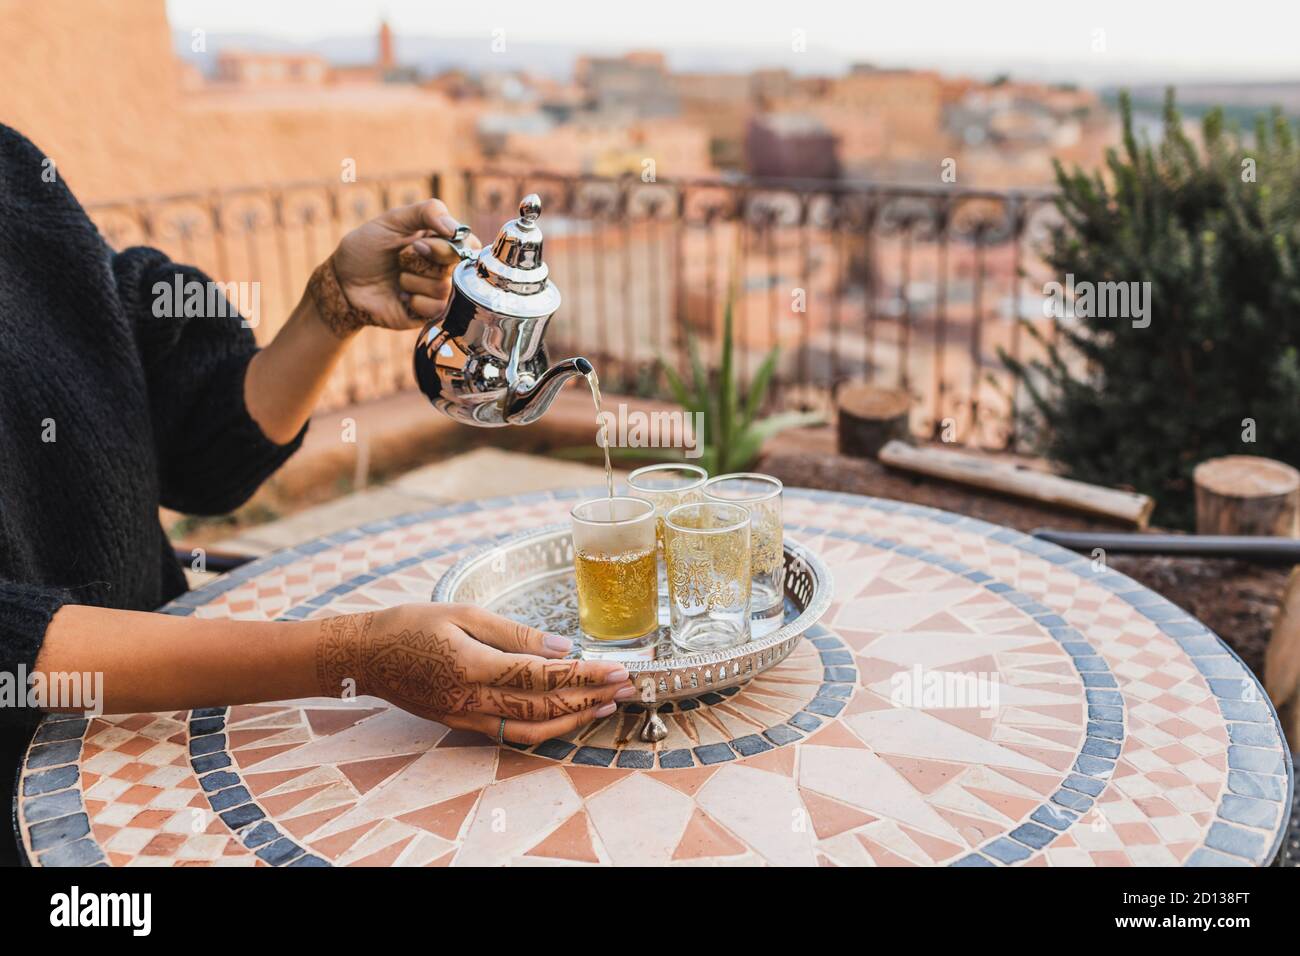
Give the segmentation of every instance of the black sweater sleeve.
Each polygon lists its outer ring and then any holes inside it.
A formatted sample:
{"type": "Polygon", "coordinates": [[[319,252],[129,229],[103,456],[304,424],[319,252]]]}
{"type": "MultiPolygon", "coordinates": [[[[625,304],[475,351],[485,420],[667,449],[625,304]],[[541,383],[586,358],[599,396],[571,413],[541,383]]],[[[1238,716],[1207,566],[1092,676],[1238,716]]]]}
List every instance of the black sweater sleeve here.
{"type": "Polygon", "coordinates": [[[252,333],[222,293],[203,297],[204,305],[196,309],[174,299],[176,287],[209,289],[210,278],[193,267],[176,264],[158,250],[135,246],[113,256],[112,264],[119,295],[133,324],[144,366],[160,465],[161,504],[175,510],[197,514],[220,514],[237,508],[299,447],[306,427],[288,443],[280,446],[267,438],[249,414],[244,399],[244,380],[249,361],[258,350],[252,333]],[[209,300],[219,305],[210,315],[209,300]]]}
{"type": "MultiPolygon", "coordinates": [[[[62,589],[17,583],[0,578],[0,672],[13,676],[15,682],[21,668],[31,674],[51,619],[61,606],[72,601],[72,596],[62,589]]],[[[30,726],[36,716],[30,707],[0,707],[0,727],[30,726]]],[[[17,684],[17,693],[26,694],[26,684],[17,684]]]]}

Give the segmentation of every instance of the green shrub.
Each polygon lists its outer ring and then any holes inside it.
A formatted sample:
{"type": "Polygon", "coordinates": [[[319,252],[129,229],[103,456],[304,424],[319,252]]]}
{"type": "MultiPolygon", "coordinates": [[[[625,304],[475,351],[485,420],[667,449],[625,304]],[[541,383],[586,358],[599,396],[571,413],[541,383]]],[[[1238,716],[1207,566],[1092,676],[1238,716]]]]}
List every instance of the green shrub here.
{"type": "Polygon", "coordinates": [[[703,452],[697,463],[712,476],[745,470],[755,465],[765,440],[785,430],[824,423],[824,416],[818,412],[789,411],[759,418],[778,360],[778,350],[774,347],[767,355],[754,376],[745,395],[741,396],[735,371],[732,294],[725,304],[723,337],[716,376],[703,364],[696,339],[688,334],[687,341],[691,369],[689,384],[662,358],[660,363],[675,401],[691,414],[703,417],[703,452]]]}
{"type": "Polygon", "coordinates": [[[1128,97],[1122,97],[1123,149],[1109,152],[1105,172],[1057,171],[1062,226],[1054,230],[1044,254],[1057,282],[1150,282],[1149,326],[1141,329],[1128,319],[1099,317],[1056,320],[1058,335],[1051,346],[1031,327],[1047,358],[1023,364],[1002,355],[1029,396],[1026,426],[1036,449],[1083,481],[1129,486],[1156,498],[1155,522],[1168,527],[1190,527],[1195,513],[1191,471],[1200,461],[1226,454],[1255,454],[1300,464],[1300,156],[1293,130],[1279,112],[1259,121],[1251,143],[1237,131],[1225,131],[1221,112],[1212,112],[1203,119],[1203,144],[1199,149],[1184,132],[1171,90],[1166,100],[1164,134],[1158,146],[1137,142],[1128,97]]]}

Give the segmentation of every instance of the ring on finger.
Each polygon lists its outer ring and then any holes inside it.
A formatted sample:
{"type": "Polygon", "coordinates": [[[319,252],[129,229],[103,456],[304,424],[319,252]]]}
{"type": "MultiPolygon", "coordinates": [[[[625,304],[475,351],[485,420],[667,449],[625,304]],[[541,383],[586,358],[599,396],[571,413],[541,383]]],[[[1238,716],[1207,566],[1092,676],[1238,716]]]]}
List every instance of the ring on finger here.
{"type": "Polygon", "coordinates": [[[496,741],[498,745],[504,745],[505,741],[504,737],[506,726],[506,718],[502,717],[500,720],[496,741]]]}

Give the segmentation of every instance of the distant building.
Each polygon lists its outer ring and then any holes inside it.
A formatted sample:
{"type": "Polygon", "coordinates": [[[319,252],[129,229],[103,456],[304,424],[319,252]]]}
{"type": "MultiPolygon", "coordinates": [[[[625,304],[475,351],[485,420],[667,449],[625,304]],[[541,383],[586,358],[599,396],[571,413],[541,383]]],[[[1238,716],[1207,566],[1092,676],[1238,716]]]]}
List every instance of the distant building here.
{"type": "Polygon", "coordinates": [[[386,20],[381,23],[378,40],[379,49],[377,66],[382,75],[388,75],[396,69],[397,65],[395,57],[393,32],[386,20]]]}
{"type": "Polygon", "coordinates": [[[993,188],[1049,184],[1052,180],[1052,159],[1094,167],[1104,160],[1105,147],[1116,138],[1115,119],[1094,93],[1065,87],[1007,81],[990,84],[969,84],[949,97],[944,113],[944,125],[955,145],[959,175],[993,188]]]}
{"type": "Polygon", "coordinates": [[[884,70],[858,65],[848,75],[832,80],[818,115],[843,141],[841,158],[850,176],[882,179],[935,181],[943,159],[951,153],[949,138],[943,124],[944,80],[934,71],[884,70]]]}
{"type": "Polygon", "coordinates": [[[765,108],[770,108],[770,104],[793,96],[799,88],[799,81],[786,69],[764,69],[755,71],[748,79],[753,99],[765,108]]]}
{"type": "Polygon", "coordinates": [[[758,177],[836,179],[841,173],[836,151],[836,137],[818,118],[805,114],[778,113],[756,116],[749,121],[746,137],[747,167],[750,174],[758,177]]]}
{"type": "Polygon", "coordinates": [[[479,77],[460,69],[450,69],[442,72],[426,80],[422,85],[427,89],[441,93],[450,99],[456,101],[482,98],[485,92],[484,85],[479,77]]]}
{"type": "Polygon", "coordinates": [[[478,145],[485,159],[498,167],[605,176],[633,175],[672,178],[702,176],[710,172],[707,133],[690,124],[674,118],[629,120],[594,112],[578,112],[563,122],[557,122],[544,110],[517,113],[499,112],[482,114],[477,122],[478,145]]]}
{"type": "Polygon", "coordinates": [[[381,23],[377,38],[375,62],[332,66],[322,55],[308,53],[262,52],[223,50],[218,53],[214,81],[224,87],[249,90],[323,86],[327,84],[344,85],[362,85],[380,82],[415,82],[417,78],[414,69],[399,65],[395,56],[395,40],[387,21],[381,23]]]}
{"type": "Polygon", "coordinates": [[[586,91],[589,108],[598,112],[624,115],[639,119],[673,116],[679,112],[678,102],[670,81],[663,55],[655,52],[633,52],[620,57],[583,57],[578,60],[575,69],[575,79],[586,91]]]}
{"type": "Polygon", "coordinates": [[[745,168],[745,138],[748,122],[755,110],[754,90],[751,75],[736,73],[679,73],[671,76],[670,81],[678,102],[682,118],[708,133],[711,161],[715,168],[740,171],[745,168]]]}
{"type": "Polygon", "coordinates": [[[215,78],[218,83],[243,89],[259,89],[292,86],[322,86],[329,81],[331,71],[328,62],[321,56],[314,54],[266,53],[225,50],[218,54],[215,78]]]}

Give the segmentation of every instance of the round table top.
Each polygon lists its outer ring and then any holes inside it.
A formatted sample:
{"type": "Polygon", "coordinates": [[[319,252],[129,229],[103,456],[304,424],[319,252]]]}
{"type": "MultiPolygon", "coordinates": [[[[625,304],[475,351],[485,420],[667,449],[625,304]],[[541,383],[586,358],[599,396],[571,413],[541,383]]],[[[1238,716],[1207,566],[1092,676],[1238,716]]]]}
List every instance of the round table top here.
{"type": "MultiPolygon", "coordinates": [[[[1292,765],[1271,705],[1252,673],[1205,627],[1162,597],[1087,559],[1006,528],[928,508],[844,494],[786,489],[786,530],[823,556],[835,579],[833,605],[786,660],[745,686],[665,707],[669,736],[654,746],[637,739],[638,713],[622,711],[571,736],[524,749],[413,717],[376,699],[317,699],[154,714],[48,717],[38,730],[19,777],[16,814],[20,845],[37,865],[415,865],[736,863],[798,865],[1244,865],[1269,863],[1280,844],[1293,784],[1292,765]]],[[[505,535],[566,519],[575,490],[462,504],[373,523],[265,557],[171,603],[164,612],[209,618],[306,619],[427,600],[440,575],[483,544],[483,528],[505,535]]]]}

